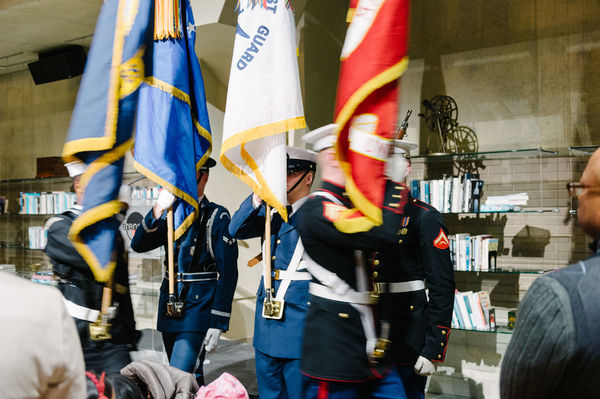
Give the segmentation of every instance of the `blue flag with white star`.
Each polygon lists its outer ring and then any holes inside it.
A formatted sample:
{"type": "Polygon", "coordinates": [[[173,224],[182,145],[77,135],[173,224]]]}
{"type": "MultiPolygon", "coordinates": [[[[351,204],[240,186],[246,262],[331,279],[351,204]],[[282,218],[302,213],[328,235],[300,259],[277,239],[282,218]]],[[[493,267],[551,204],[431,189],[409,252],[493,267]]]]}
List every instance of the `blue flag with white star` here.
{"type": "Polygon", "coordinates": [[[132,132],[136,125],[136,166],[148,177],[167,188],[182,200],[183,205],[176,207],[177,234],[181,235],[197,214],[197,193],[195,172],[208,158],[211,147],[209,126],[200,67],[194,51],[195,36],[193,19],[189,1],[163,0],[146,1],[132,0],[106,0],[101,10],[63,151],[65,161],[82,160],[87,166],[80,183],[83,188],[83,212],[73,223],[69,236],[75,247],[87,262],[99,282],[109,281],[116,264],[117,255],[116,248],[119,220],[115,217],[123,205],[117,198],[122,179],[124,155],[133,145],[132,132]],[[155,5],[158,1],[163,11],[165,3],[174,8],[163,18],[158,18],[160,28],[167,28],[171,38],[155,39],[155,5]]]}
{"type": "Polygon", "coordinates": [[[181,37],[155,41],[152,48],[146,53],[146,76],[140,90],[138,112],[136,122],[136,134],[134,156],[136,169],[153,181],[167,189],[179,199],[174,206],[174,240],[178,239],[194,221],[198,213],[198,196],[196,178],[196,172],[208,159],[211,149],[211,136],[202,75],[199,62],[195,53],[195,27],[190,3],[186,0],[181,3],[181,37]]]}

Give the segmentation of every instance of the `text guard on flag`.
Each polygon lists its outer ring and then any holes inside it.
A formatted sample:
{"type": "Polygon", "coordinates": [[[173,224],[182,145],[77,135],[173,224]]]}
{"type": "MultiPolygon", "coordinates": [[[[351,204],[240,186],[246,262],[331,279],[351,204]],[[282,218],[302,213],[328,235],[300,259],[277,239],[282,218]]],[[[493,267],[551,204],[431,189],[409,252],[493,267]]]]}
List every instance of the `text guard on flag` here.
{"type": "Polygon", "coordinates": [[[302,102],[297,59],[295,20],[290,0],[283,0],[275,4],[254,0],[239,0],[237,4],[238,18],[230,75],[223,130],[223,141],[220,157],[222,164],[232,173],[252,188],[254,192],[279,212],[282,217],[287,221],[286,200],[286,132],[306,127],[302,102]]]}
{"type": "Polygon", "coordinates": [[[396,125],[398,91],[397,80],[407,68],[408,62],[407,52],[408,42],[410,0],[360,0],[351,2],[351,9],[348,15],[350,22],[341,55],[341,66],[335,108],[335,122],[339,127],[336,150],[342,169],[346,177],[346,190],[356,208],[343,213],[335,224],[340,231],[350,233],[365,231],[382,223],[381,207],[383,203],[385,184],[384,169],[396,125]]]}

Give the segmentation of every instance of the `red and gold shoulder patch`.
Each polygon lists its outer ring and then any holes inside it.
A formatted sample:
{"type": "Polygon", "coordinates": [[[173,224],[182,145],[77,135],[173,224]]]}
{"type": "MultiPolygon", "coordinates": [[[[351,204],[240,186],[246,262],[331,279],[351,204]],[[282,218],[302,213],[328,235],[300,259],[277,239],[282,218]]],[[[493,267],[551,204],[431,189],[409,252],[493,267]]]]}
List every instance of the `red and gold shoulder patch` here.
{"type": "Polygon", "coordinates": [[[341,213],[349,209],[345,207],[345,206],[331,202],[324,201],[323,204],[323,216],[330,221],[334,222],[339,219],[341,213]]]}
{"type": "Polygon", "coordinates": [[[440,231],[438,235],[433,241],[433,246],[439,249],[443,250],[448,248],[449,246],[449,241],[447,237],[442,228],[440,228],[440,231]]]}

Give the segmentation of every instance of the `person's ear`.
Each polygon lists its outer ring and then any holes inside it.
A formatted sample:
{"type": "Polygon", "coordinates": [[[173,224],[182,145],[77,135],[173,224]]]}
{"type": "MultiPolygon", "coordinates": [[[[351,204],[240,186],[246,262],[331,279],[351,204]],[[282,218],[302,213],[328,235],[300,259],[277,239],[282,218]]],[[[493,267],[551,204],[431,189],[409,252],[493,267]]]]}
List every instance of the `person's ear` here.
{"type": "Polygon", "coordinates": [[[307,182],[307,185],[310,186],[312,185],[314,177],[314,171],[313,173],[312,171],[308,173],[306,178],[307,182]]]}

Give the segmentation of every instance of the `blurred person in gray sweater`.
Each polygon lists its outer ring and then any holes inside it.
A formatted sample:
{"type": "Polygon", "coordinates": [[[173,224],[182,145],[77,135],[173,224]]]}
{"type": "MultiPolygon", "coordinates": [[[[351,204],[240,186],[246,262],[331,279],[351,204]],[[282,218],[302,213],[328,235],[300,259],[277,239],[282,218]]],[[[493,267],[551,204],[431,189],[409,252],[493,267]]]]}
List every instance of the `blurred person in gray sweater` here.
{"type": "Polygon", "coordinates": [[[578,183],[569,183],[567,187],[569,194],[579,200],[577,215],[579,225],[586,234],[594,240],[590,246],[594,253],[591,257],[562,269],[540,277],[531,285],[518,310],[515,330],[502,363],[500,385],[502,398],[576,398],[600,396],[600,296],[600,148],[591,157],[578,183]]]}

